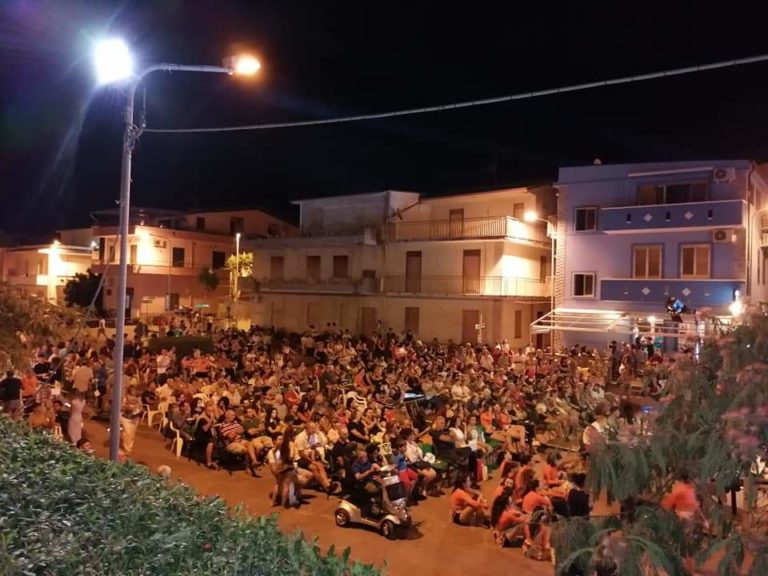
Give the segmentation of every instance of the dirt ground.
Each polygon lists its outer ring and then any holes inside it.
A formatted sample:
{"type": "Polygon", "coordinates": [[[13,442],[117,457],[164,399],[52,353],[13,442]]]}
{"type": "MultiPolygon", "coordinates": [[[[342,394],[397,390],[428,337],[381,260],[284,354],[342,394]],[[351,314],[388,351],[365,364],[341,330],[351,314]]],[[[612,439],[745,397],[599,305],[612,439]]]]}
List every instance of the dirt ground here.
{"type": "MultiPolygon", "coordinates": [[[[334,544],[337,549],[351,547],[353,559],[385,567],[389,575],[492,576],[512,572],[516,576],[532,576],[553,575],[551,563],[530,560],[524,557],[520,549],[501,549],[493,541],[491,530],[458,526],[450,522],[448,495],[423,501],[411,510],[416,526],[410,539],[390,542],[373,530],[360,527],[340,528],[333,523],[333,512],[339,499],[311,491],[306,491],[312,501],[298,509],[285,510],[272,507],[268,495],[272,485],[272,477],[268,470],[262,469],[260,479],[240,471],[231,475],[224,471],[212,471],[184,457],[178,459],[165,448],[164,441],[157,431],[141,426],[137,435],[133,459],[154,470],[163,463],[172,467],[172,480],[186,483],[201,494],[222,496],[230,505],[242,504],[249,513],[260,515],[278,513],[280,526],[288,533],[301,529],[308,538],[317,538],[323,550],[334,544]]],[[[106,425],[90,420],[86,425],[86,430],[100,456],[108,455],[106,425]]],[[[483,491],[488,499],[496,484],[498,473],[483,484],[483,491]]]]}

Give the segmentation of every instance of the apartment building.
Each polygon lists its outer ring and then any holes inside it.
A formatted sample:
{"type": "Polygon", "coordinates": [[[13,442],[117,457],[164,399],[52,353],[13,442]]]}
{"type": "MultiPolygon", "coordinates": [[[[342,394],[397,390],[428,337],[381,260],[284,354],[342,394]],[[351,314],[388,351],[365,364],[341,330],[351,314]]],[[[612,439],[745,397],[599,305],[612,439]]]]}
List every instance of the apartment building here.
{"type": "Polygon", "coordinates": [[[91,265],[91,228],[58,231],[51,242],[46,244],[26,245],[4,248],[0,260],[0,279],[50,302],[62,305],[65,303],[63,291],[66,283],[78,273],[85,273],[91,265]]]}
{"type": "MultiPolygon", "coordinates": [[[[126,313],[128,318],[155,314],[181,306],[208,306],[216,314],[225,315],[230,311],[219,309],[227,306],[228,275],[223,272],[228,257],[236,251],[236,234],[241,234],[241,240],[256,237],[281,236],[295,230],[292,226],[259,210],[187,212],[142,208],[134,208],[130,216],[126,313]],[[200,272],[205,269],[220,271],[220,286],[216,293],[210,293],[199,279],[200,272]]],[[[104,307],[109,310],[115,310],[117,299],[117,274],[120,255],[118,221],[119,213],[115,210],[92,213],[97,223],[93,228],[94,244],[91,266],[95,272],[106,274],[104,290],[104,307]]]]}
{"type": "Polygon", "coordinates": [[[585,166],[560,168],[557,186],[559,192],[557,240],[556,310],[533,326],[534,331],[554,330],[564,345],[592,345],[604,347],[609,340],[629,340],[640,334],[654,333],[667,348],[676,346],[678,332],[705,331],[706,325],[679,325],[671,320],[665,306],[669,298],[676,298],[690,310],[707,309],[727,322],[743,301],[760,302],[768,299],[765,218],[768,202],[765,171],[747,160],[704,161],[585,166]]]}
{"type": "Polygon", "coordinates": [[[551,299],[551,247],[545,222],[525,222],[525,213],[554,214],[554,195],[552,187],[511,189],[433,198],[409,192],[391,191],[298,201],[301,212],[300,229],[297,236],[250,241],[247,246],[255,252],[256,268],[270,271],[258,281],[259,301],[252,306],[253,322],[301,330],[310,325],[322,327],[332,323],[355,332],[370,333],[377,329],[410,330],[422,338],[461,341],[494,341],[504,339],[523,346],[529,342],[531,321],[549,311],[551,299]]]}

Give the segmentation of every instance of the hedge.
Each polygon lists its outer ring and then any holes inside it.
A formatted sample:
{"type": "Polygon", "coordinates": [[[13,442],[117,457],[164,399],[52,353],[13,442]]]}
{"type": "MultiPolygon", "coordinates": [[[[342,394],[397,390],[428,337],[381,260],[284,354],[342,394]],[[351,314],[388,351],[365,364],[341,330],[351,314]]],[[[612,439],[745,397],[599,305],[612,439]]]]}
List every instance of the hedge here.
{"type": "Polygon", "coordinates": [[[27,431],[23,426],[0,416],[0,575],[59,575],[64,576],[95,575],[126,575],[329,576],[377,576],[375,567],[349,562],[349,549],[337,555],[332,547],[324,555],[315,542],[307,542],[300,533],[290,537],[281,533],[274,517],[249,517],[239,508],[231,509],[219,498],[201,497],[185,486],[166,482],[135,463],[118,465],[74,450],[41,433],[27,431]]]}

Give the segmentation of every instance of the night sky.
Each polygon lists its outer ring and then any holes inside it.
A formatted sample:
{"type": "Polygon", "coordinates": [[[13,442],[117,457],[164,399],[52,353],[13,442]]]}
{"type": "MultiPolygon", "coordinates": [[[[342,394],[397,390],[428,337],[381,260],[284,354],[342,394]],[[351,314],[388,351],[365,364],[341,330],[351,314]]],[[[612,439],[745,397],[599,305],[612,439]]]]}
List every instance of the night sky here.
{"type": "MultiPolygon", "coordinates": [[[[768,53],[768,3],[666,2],[663,10],[641,2],[614,2],[604,7],[592,2],[402,2],[151,0],[144,1],[0,0],[0,230],[11,235],[89,223],[89,211],[113,206],[119,192],[122,96],[118,89],[95,89],[88,54],[93,41],[109,32],[119,34],[134,47],[142,63],[220,64],[222,57],[245,47],[260,54],[265,71],[256,82],[211,75],[152,75],[147,83],[147,124],[152,127],[192,127],[311,119],[455,102],[768,53]]],[[[230,134],[144,135],[135,155],[133,204],[169,208],[261,206],[279,214],[290,214],[289,199],[393,189],[439,194],[556,180],[558,166],[589,163],[597,156],[605,163],[716,157],[768,160],[768,63],[665,80],[451,112],[343,125],[230,134]]]]}

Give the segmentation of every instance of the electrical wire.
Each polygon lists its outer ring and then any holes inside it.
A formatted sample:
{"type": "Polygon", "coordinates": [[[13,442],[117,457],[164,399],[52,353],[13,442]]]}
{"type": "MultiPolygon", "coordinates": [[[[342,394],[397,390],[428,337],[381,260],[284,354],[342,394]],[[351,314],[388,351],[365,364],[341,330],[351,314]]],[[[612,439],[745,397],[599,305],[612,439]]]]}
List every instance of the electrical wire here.
{"type": "Polygon", "coordinates": [[[144,133],[208,133],[264,130],[337,124],[447,111],[528,99],[545,96],[569,93],[603,87],[619,85],[732,67],[768,61],[768,54],[669,70],[559,87],[469,101],[376,113],[313,120],[216,127],[186,128],[143,128],[144,133]]]}

